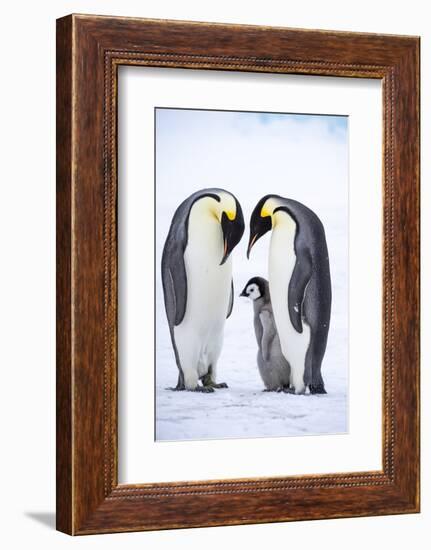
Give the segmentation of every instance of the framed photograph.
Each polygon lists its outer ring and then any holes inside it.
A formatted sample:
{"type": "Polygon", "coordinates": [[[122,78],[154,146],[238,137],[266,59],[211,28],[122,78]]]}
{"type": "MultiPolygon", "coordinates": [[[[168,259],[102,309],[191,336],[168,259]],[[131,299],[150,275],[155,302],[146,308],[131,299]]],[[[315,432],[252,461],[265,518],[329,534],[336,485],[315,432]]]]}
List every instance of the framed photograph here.
{"type": "Polygon", "coordinates": [[[419,37],[77,15],[57,20],[57,529],[71,535],[419,512],[419,37]]]}

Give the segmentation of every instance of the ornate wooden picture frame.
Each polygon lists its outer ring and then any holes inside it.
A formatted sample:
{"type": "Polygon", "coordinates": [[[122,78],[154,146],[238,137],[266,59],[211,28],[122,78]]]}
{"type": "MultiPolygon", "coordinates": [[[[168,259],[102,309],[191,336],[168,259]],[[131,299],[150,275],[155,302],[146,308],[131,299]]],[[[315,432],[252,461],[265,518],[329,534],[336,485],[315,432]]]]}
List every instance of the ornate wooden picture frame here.
{"type": "Polygon", "coordinates": [[[216,24],[74,15],[57,20],[57,529],[69,534],[83,534],[407,513],[419,512],[419,38],[413,37],[216,24]],[[118,484],[117,331],[117,71],[120,65],[183,68],[381,79],[383,92],[383,321],[383,411],[382,470],[270,478],[177,482],[130,485],[118,484]]]}

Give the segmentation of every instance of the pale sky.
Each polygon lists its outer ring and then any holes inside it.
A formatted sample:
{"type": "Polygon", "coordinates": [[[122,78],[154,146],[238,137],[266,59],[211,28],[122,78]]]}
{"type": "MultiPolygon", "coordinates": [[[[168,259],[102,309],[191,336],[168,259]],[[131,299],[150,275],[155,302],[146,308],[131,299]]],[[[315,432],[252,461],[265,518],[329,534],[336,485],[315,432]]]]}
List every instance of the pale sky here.
{"type": "MultiPolygon", "coordinates": [[[[160,255],[173,213],[182,200],[197,190],[208,187],[221,187],[234,193],[242,206],[247,230],[235,256],[247,272],[251,266],[244,260],[250,214],[258,200],[266,194],[273,193],[298,200],[313,209],[321,219],[327,231],[328,244],[333,250],[333,262],[347,262],[348,182],[348,117],[340,116],[303,115],[158,108],[156,112],[156,189],[157,251],[160,255]]],[[[267,248],[260,243],[253,251],[255,269],[266,274],[267,248]]]]}

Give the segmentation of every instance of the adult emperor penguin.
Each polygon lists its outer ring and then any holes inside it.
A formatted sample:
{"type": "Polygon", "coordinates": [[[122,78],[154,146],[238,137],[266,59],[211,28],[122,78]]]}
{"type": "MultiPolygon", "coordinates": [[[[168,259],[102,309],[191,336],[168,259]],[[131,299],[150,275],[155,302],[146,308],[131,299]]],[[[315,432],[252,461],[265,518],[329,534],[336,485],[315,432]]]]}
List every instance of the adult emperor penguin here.
{"type": "Polygon", "coordinates": [[[261,277],[253,277],[248,281],[240,295],[248,298],[253,302],[254,316],[254,324],[255,334],[258,346],[257,362],[260,375],[267,391],[289,391],[290,381],[290,367],[283,354],[281,348],[280,341],[275,324],[271,302],[268,281],[261,277]]]}
{"type": "Polygon", "coordinates": [[[232,310],[233,302],[232,260],[230,254],[241,238],[244,232],[244,220],[241,207],[237,199],[229,192],[222,189],[213,188],[197,191],[180,204],[173,217],[162,255],[162,279],[166,312],[179,375],[176,390],[187,390],[211,392],[216,388],[228,387],[225,383],[216,384],[216,369],[223,342],[224,325],[232,310]]]}
{"type": "Polygon", "coordinates": [[[269,258],[269,285],[274,315],[283,354],[291,368],[291,384],[297,394],[304,393],[307,386],[313,394],[326,393],[321,372],[321,366],[326,347],[329,328],[331,308],[331,285],[328,252],[323,224],[315,213],[304,205],[294,200],[274,195],[267,195],[260,200],[253,211],[250,221],[250,237],[247,254],[248,258],[253,245],[259,238],[272,229],[269,258]]]}

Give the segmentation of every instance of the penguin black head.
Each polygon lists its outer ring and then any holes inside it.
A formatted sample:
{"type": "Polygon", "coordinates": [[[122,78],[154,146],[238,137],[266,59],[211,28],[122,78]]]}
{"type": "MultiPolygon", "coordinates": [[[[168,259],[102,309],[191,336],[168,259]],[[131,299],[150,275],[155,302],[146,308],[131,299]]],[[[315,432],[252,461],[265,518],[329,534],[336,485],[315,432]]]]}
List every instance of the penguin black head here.
{"type": "Polygon", "coordinates": [[[259,201],[254,209],[250,219],[250,234],[247,255],[248,259],[253,246],[258,239],[272,229],[272,213],[265,206],[268,199],[275,198],[280,198],[276,195],[266,195],[259,201]]]}
{"type": "Polygon", "coordinates": [[[253,277],[248,281],[243,290],[240,294],[240,296],[249,298],[254,301],[260,298],[265,298],[267,293],[267,282],[264,278],[260,277],[253,277]]]}
{"type": "Polygon", "coordinates": [[[232,210],[222,212],[220,221],[223,234],[223,243],[224,247],[223,256],[221,260],[220,265],[224,264],[235,247],[240,241],[243,235],[245,228],[243,213],[240,204],[236,198],[232,196],[235,201],[235,212],[230,211],[232,210]]]}

